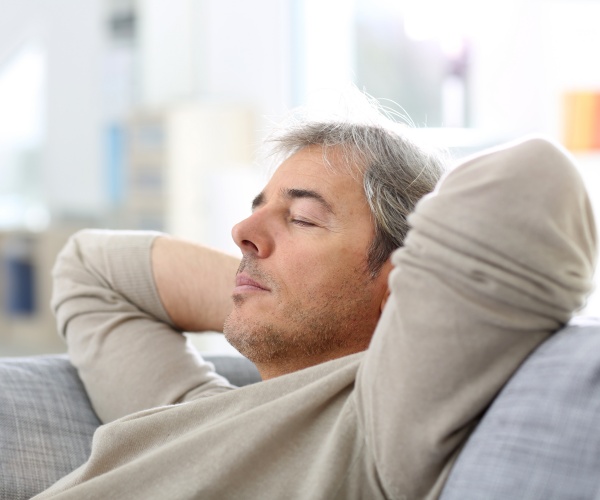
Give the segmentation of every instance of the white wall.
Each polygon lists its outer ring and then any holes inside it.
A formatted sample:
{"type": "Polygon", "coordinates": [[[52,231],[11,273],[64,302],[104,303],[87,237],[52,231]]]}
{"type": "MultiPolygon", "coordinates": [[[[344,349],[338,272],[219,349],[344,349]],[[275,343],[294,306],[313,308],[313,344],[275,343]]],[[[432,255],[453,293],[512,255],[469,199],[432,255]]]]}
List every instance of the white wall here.
{"type": "Polygon", "coordinates": [[[254,109],[260,120],[259,131],[267,127],[268,117],[279,117],[289,109],[291,102],[290,65],[291,25],[290,2],[278,0],[204,0],[200,2],[195,0],[147,0],[140,3],[140,63],[142,104],[155,107],[192,98],[234,103],[254,109]]]}
{"type": "Polygon", "coordinates": [[[279,115],[290,107],[290,32],[291,18],[289,14],[289,2],[278,0],[231,0],[227,2],[220,0],[207,0],[203,18],[198,25],[206,30],[205,47],[206,63],[204,75],[199,76],[203,81],[203,92],[217,98],[237,98],[255,105],[258,111],[267,115],[279,115]]]}
{"type": "Polygon", "coordinates": [[[47,139],[45,151],[44,181],[47,201],[51,210],[59,214],[64,213],[80,216],[99,214],[105,207],[108,180],[104,178],[103,151],[103,95],[102,91],[104,46],[101,0],[53,0],[49,2],[37,2],[45,8],[44,36],[47,53],[48,83],[47,94],[47,139]]]}
{"type": "Polygon", "coordinates": [[[197,90],[195,66],[197,59],[193,56],[197,50],[197,24],[195,16],[196,7],[203,3],[192,0],[145,0],[138,3],[139,39],[139,62],[140,102],[144,107],[159,108],[171,102],[193,98],[197,90]]]}
{"type": "MultiPolygon", "coordinates": [[[[566,90],[600,90],[600,66],[597,62],[597,55],[600,44],[600,31],[598,27],[600,20],[600,2],[585,0],[561,1],[555,0],[550,2],[542,12],[543,28],[544,64],[545,68],[544,81],[550,95],[561,97],[566,90]]],[[[552,133],[562,138],[562,130],[560,124],[562,118],[561,99],[554,99],[554,109],[550,110],[553,118],[548,123],[552,133]]]]}
{"type": "Polygon", "coordinates": [[[37,28],[40,21],[40,15],[39,2],[35,0],[0,0],[0,11],[2,14],[0,17],[0,62],[11,55],[11,54],[28,35],[37,33],[37,28]]]}
{"type": "Polygon", "coordinates": [[[597,50],[600,45],[600,31],[597,24],[600,19],[600,2],[587,0],[506,0],[502,2],[479,2],[472,14],[474,22],[474,44],[471,79],[473,125],[500,137],[513,137],[529,133],[542,133],[561,141],[562,93],[566,90],[600,88],[600,65],[596,64],[597,50]]]}
{"type": "Polygon", "coordinates": [[[538,129],[544,122],[544,106],[546,100],[542,83],[543,68],[542,63],[542,48],[539,0],[506,0],[502,2],[481,2],[473,16],[473,44],[470,88],[473,125],[499,137],[519,135],[538,129]]]}
{"type": "Polygon", "coordinates": [[[54,0],[47,2],[32,0],[0,0],[0,62],[17,49],[20,44],[32,39],[38,41],[46,55],[47,85],[46,93],[45,144],[42,161],[43,196],[50,209],[57,214],[70,213],[82,216],[99,213],[105,205],[105,183],[102,172],[102,102],[101,95],[102,31],[101,0],[54,0]]]}
{"type": "Polygon", "coordinates": [[[354,36],[354,14],[355,4],[354,0],[330,0],[326,2],[319,0],[304,0],[303,4],[293,13],[296,17],[298,35],[297,42],[303,45],[296,55],[296,62],[304,70],[297,77],[302,81],[298,86],[296,98],[299,104],[308,104],[312,106],[331,105],[322,99],[331,98],[330,90],[343,88],[355,79],[354,36]]]}

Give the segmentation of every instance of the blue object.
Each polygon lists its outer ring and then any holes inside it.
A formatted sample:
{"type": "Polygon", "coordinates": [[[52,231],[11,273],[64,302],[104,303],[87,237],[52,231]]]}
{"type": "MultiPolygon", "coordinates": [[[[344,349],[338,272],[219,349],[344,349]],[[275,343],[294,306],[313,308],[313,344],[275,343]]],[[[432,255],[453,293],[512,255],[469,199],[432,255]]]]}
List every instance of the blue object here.
{"type": "Polygon", "coordinates": [[[106,131],[106,155],[107,183],[109,200],[113,206],[117,206],[124,200],[124,167],[125,145],[125,136],[124,127],[116,123],[109,125],[106,131]]]}
{"type": "Polygon", "coordinates": [[[10,237],[5,246],[3,258],[5,310],[6,314],[10,316],[23,315],[31,315],[35,313],[36,306],[35,293],[35,273],[31,246],[33,242],[25,236],[19,236],[10,237]]]}

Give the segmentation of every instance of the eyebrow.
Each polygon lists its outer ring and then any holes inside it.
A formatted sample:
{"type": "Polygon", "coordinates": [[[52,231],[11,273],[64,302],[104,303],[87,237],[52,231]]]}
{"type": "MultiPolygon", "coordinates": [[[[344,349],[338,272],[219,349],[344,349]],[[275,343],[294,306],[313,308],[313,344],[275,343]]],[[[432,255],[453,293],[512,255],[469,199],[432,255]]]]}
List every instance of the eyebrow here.
{"type": "MultiPolygon", "coordinates": [[[[330,203],[319,193],[313,190],[291,188],[287,189],[282,189],[282,194],[284,198],[291,200],[296,199],[308,198],[317,202],[328,212],[334,215],[335,213],[330,203]]],[[[266,202],[264,192],[262,192],[256,196],[252,202],[252,210],[254,210],[266,202]]]]}

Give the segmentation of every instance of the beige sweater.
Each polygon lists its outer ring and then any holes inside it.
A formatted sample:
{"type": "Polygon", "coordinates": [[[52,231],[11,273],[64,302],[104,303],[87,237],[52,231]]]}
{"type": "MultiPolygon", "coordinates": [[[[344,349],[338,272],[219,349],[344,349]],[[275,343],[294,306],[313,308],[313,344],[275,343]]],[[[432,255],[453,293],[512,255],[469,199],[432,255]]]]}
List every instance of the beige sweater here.
{"type": "Polygon", "coordinates": [[[96,431],[89,461],[37,498],[86,499],[402,499],[437,498],[456,455],[489,403],[526,356],[567,320],[581,304],[590,287],[596,251],[594,222],[584,187],[569,159],[552,144],[536,139],[471,159],[448,175],[436,193],[421,202],[410,220],[413,227],[403,248],[392,255],[395,268],[390,277],[392,292],[368,351],[236,390],[214,372],[172,327],[152,281],[150,251],[155,234],[88,231],[73,236],[56,264],[53,306],[70,353],[99,416],[107,423],[96,431]]]}

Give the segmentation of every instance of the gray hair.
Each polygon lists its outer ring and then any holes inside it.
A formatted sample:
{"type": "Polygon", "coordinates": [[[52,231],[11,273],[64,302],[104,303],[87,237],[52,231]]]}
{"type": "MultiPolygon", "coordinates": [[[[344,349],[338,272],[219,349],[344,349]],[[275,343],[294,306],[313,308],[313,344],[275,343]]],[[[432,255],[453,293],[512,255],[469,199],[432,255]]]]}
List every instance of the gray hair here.
{"type": "Polygon", "coordinates": [[[337,121],[301,121],[288,126],[271,137],[269,141],[279,160],[290,156],[308,146],[322,146],[326,165],[332,166],[327,157],[327,151],[333,148],[340,153],[335,159],[342,158],[343,166],[337,161],[333,168],[346,167],[351,174],[362,177],[363,188],[374,222],[374,236],[367,254],[367,268],[372,278],[376,277],[394,250],[402,245],[409,228],[407,218],[422,197],[433,190],[444,170],[444,156],[435,150],[420,145],[410,135],[410,129],[404,125],[393,128],[388,124],[360,123],[337,121]]]}

